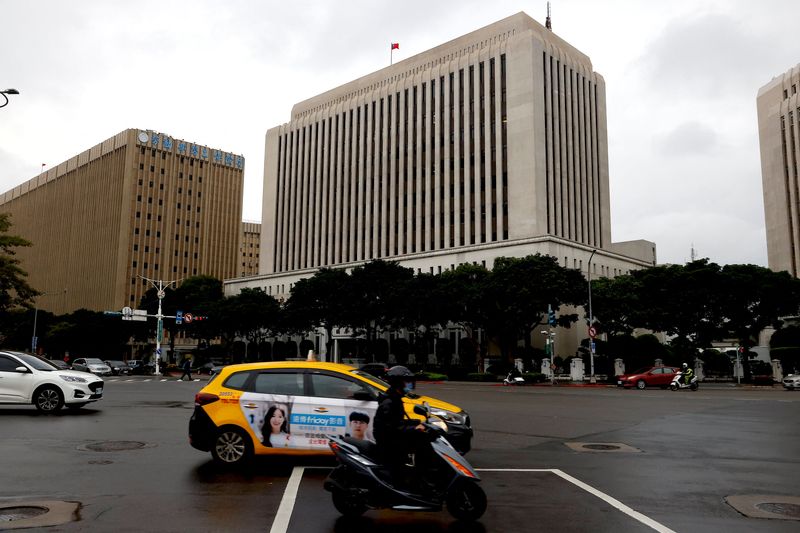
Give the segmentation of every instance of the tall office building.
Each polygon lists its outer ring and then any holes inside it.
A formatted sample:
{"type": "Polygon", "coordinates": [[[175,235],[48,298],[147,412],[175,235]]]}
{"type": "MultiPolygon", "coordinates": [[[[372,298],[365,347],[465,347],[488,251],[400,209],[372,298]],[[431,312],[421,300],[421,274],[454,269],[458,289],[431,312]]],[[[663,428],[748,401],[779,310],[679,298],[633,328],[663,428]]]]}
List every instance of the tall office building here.
{"type": "Polygon", "coordinates": [[[775,271],[787,271],[796,277],[800,275],[800,177],[798,173],[798,160],[800,156],[800,99],[797,94],[800,83],[800,63],[783,74],[775,78],[759,90],[757,98],[758,121],[769,268],[775,271]]]}
{"type": "Polygon", "coordinates": [[[241,265],[239,275],[241,277],[253,276],[258,274],[260,255],[260,244],[261,224],[253,222],[242,222],[242,236],[240,250],[241,265]]]}
{"type": "Polygon", "coordinates": [[[593,252],[592,276],[610,276],[655,264],[655,244],[647,241],[611,242],[605,84],[588,57],[525,14],[519,13],[295,105],[289,123],[270,129],[266,134],[260,277],[226,282],[229,294],[243,287],[259,286],[275,296],[287,296],[294,282],[324,266],[352,266],[374,259],[394,260],[419,272],[438,273],[469,261],[491,267],[496,256],[554,255],[561,265],[586,271],[593,252]]]}
{"type": "Polygon", "coordinates": [[[149,286],[139,276],[153,279],[176,280],[194,275],[211,275],[221,279],[236,276],[242,227],[241,223],[244,161],[242,156],[146,130],[128,129],[1,195],[0,212],[10,213],[14,233],[31,241],[34,246],[20,249],[18,254],[32,286],[45,294],[36,299],[39,308],[61,313],[83,308],[100,311],[137,305],[149,286]]]}

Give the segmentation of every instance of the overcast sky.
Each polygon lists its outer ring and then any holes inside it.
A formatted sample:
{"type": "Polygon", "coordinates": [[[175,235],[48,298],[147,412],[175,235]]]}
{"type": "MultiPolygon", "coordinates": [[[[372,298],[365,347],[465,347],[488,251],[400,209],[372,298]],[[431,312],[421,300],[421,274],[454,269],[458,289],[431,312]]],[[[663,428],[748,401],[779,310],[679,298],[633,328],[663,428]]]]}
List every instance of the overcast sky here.
{"type": "MultiPolygon", "coordinates": [[[[399,42],[395,62],[521,11],[544,23],[547,1],[465,0],[295,0],[156,1],[90,0],[0,0],[0,87],[20,90],[0,112],[0,192],[38,175],[42,163],[53,166],[128,128],[148,129],[246,156],[243,219],[260,222],[265,130],[289,121],[292,104],[389,65],[389,43],[399,42]]],[[[767,264],[755,98],[760,87],[800,62],[797,22],[800,18],[800,2],[793,0],[669,0],[552,0],[553,31],[587,55],[606,82],[613,241],[644,239],[656,242],[659,262],[682,263],[690,259],[691,247],[714,262],[767,264]]]]}

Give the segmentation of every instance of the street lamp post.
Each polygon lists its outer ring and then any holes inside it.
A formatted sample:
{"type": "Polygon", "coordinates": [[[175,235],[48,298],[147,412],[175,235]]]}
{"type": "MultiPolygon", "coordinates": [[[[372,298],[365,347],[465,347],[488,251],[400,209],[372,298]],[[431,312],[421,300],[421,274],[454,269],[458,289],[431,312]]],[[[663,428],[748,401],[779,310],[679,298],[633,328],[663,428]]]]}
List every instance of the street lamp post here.
{"type": "Polygon", "coordinates": [[[165,317],[162,312],[162,300],[165,296],[165,290],[176,283],[182,280],[174,280],[165,283],[163,280],[155,280],[147,278],[143,276],[138,276],[142,279],[150,283],[157,291],[158,304],[157,319],[156,348],[156,358],[154,375],[160,375],[161,340],[163,332],[163,318],[165,317]]]}
{"type": "Polygon", "coordinates": [[[5,99],[4,103],[0,104],[0,108],[5,107],[9,102],[7,95],[18,95],[19,91],[15,89],[11,88],[8,89],[0,91],[0,95],[5,99]]]}
{"type": "MultiPolygon", "coordinates": [[[[36,333],[38,316],[38,304],[36,304],[35,307],[33,329],[31,345],[31,352],[36,355],[37,343],[38,345],[36,333]]],[[[43,293],[39,296],[45,296],[55,294],[65,294],[67,289],[63,289],[63,291],[52,291],[43,293]]]]}
{"type": "MultiPolygon", "coordinates": [[[[592,300],[591,295],[591,276],[592,272],[591,269],[593,257],[598,250],[594,249],[591,254],[588,263],[588,293],[589,329],[593,328],[592,300]]],[[[594,369],[594,337],[590,334],[590,383],[596,383],[596,379],[594,369]]]]}

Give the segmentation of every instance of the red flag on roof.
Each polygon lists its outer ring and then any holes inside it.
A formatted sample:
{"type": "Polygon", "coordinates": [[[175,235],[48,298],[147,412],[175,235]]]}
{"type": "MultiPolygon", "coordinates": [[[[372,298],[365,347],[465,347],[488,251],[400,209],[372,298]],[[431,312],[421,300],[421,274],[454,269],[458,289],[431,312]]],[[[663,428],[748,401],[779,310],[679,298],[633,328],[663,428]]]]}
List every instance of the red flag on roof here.
{"type": "Polygon", "coordinates": [[[391,43],[391,50],[398,49],[399,49],[399,43],[391,43]]]}

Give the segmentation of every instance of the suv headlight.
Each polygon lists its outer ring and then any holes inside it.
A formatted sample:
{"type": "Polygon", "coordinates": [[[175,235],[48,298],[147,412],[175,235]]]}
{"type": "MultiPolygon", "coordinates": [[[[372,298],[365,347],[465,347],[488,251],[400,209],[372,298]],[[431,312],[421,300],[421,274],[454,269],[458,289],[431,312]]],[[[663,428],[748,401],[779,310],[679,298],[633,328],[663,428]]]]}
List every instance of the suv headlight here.
{"type": "Polygon", "coordinates": [[[60,378],[68,382],[85,383],[88,381],[87,380],[81,377],[72,376],[66,375],[59,375],[60,378]]]}
{"type": "Polygon", "coordinates": [[[465,412],[458,413],[451,411],[443,409],[431,408],[430,413],[435,416],[449,423],[461,425],[465,425],[467,417],[465,412]]]}

